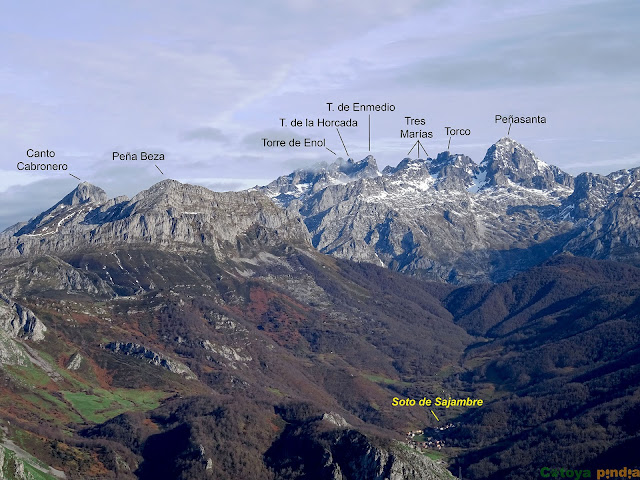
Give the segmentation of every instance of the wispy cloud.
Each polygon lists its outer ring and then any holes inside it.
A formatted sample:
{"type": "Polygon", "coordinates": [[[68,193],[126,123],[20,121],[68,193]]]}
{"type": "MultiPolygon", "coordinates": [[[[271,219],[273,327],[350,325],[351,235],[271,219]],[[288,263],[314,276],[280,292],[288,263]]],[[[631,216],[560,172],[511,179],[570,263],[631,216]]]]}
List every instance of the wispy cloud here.
{"type": "Polygon", "coordinates": [[[187,131],[182,134],[181,138],[186,141],[197,141],[220,142],[225,143],[229,141],[229,138],[219,129],[212,127],[208,127],[200,127],[187,131]]]}
{"type": "Polygon", "coordinates": [[[640,152],[632,154],[613,158],[604,156],[600,157],[587,157],[571,161],[565,165],[566,169],[574,171],[589,171],[595,173],[600,173],[607,174],[620,169],[640,167],[640,152]]]}

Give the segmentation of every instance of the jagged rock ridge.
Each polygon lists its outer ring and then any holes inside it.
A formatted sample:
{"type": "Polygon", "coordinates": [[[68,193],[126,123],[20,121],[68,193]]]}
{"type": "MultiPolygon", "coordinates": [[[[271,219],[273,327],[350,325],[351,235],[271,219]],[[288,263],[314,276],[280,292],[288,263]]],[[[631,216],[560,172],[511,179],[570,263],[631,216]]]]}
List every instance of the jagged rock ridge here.
{"type": "MultiPolygon", "coordinates": [[[[442,152],[434,158],[418,159],[405,158],[396,166],[380,171],[371,155],[360,161],[342,159],[310,169],[297,170],[264,186],[242,192],[215,193],[206,188],[165,180],[131,198],[120,197],[109,200],[103,190],[84,183],[51,208],[20,227],[9,229],[0,236],[0,257],[29,257],[49,253],[71,252],[101,246],[143,244],[166,249],[209,249],[222,258],[238,244],[239,237],[250,237],[264,245],[311,242],[319,251],[350,260],[369,262],[409,274],[456,283],[505,279],[561,251],[597,258],[639,261],[640,230],[638,200],[640,169],[624,170],[605,176],[585,173],[576,178],[538,159],[533,152],[509,138],[503,138],[490,147],[480,165],[465,155],[442,152]]],[[[61,279],[61,284],[87,283],[87,278],[61,279]]]]}
{"type": "Polygon", "coordinates": [[[331,164],[322,163],[311,169],[299,169],[286,176],[280,177],[261,189],[277,203],[286,207],[293,201],[306,194],[316,192],[329,185],[338,184],[345,184],[355,180],[366,178],[373,178],[381,175],[374,157],[370,155],[358,162],[349,157],[346,161],[341,157],[331,164]]]}
{"type": "Polygon", "coordinates": [[[152,350],[142,345],[132,342],[110,342],[104,346],[104,348],[115,353],[134,357],[148,361],[150,364],[161,367],[173,373],[183,375],[188,379],[196,379],[195,374],[187,366],[180,362],[169,358],[163,354],[152,350]]]}
{"type": "Polygon", "coordinates": [[[42,341],[45,337],[46,327],[34,313],[29,309],[15,302],[10,298],[0,293],[0,365],[25,365],[28,360],[34,361],[25,352],[21,345],[21,340],[28,340],[36,342],[42,341]]]}
{"type": "Polygon", "coordinates": [[[47,329],[45,325],[40,321],[32,311],[11,300],[10,298],[0,293],[0,328],[14,338],[28,339],[36,342],[44,339],[44,335],[47,329]]]}
{"type": "Polygon", "coordinates": [[[12,235],[7,233],[0,236],[0,255],[6,257],[32,256],[52,252],[68,252],[104,245],[152,244],[161,248],[187,247],[212,249],[217,255],[223,255],[224,248],[235,245],[238,236],[248,234],[264,244],[275,243],[285,240],[293,242],[307,242],[307,232],[298,217],[280,209],[258,192],[216,193],[203,187],[183,184],[173,180],[165,180],[138,194],[130,200],[125,197],[119,197],[109,200],[101,189],[83,183],[53,207],[32,220],[12,235]]]}
{"type": "MultiPolygon", "coordinates": [[[[323,252],[347,259],[370,262],[403,272],[458,283],[486,280],[501,280],[531,266],[560,251],[602,258],[638,258],[637,192],[640,169],[616,172],[608,176],[582,174],[576,179],[554,166],[546,164],[525,147],[509,138],[502,138],[489,148],[482,162],[478,165],[464,155],[442,152],[434,159],[404,159],[395,167],[386,167],[381,173],[370,170],[368,175],[345,182],[328,181],[323,177],[313,184],[311,172],[300,171],[272,182],[261,190],[281,204],[301,214],[312,237],[313,244],[323,252]],[[305,179],[304,188],[296,184],[297,191],[291,189],[292,179],[305,179]]],[[[359,163],[376,164],[368,157],[359,163]]]]}

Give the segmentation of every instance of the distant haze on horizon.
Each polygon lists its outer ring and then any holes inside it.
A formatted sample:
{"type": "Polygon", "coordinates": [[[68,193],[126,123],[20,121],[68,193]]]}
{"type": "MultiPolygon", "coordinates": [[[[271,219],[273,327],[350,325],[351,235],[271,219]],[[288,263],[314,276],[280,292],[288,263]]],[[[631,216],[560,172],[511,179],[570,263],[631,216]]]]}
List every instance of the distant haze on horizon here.
{"type": "Polygon", "coordinates": [[[637,0],[447,1],[336,1],[283,0],[271,2],[65,2],[62,9],[58,3],[29,0],[4,4],[0,25],[0,107],[5,114],[0,121],[0,231],[17,222],[27,220],[55,203],[79,183],[68,172],[105,190],[110,196],[131,195],[168,177],[218,190],[237,190],[270,181],[294,169],[347,156],[335,128],[290,127],[292,119],[356,119],[359,127],[339,129],[347,150],[356,161],[372,153],[381,168],[399,163],[416,140],[399,138],[401,129],[433,131],[433,138],[421,139],[431,157],[448,148],[445,126],[470,129],[472,135],[452,137],[450,151],[467,154],[479,164],[490,145],[507,134],[508,125],[494,122],[495,115],[546,116],[547,124],[513,125],[510,136],[536,153],[539,158],[574,175],[584,171],[604,173],[640,165],[640,137],[635,130],[640,103],[640,63],[636,49],[640,42],[640,4],[637,0]],[[69,171],[44,174],[17,170],[28,149],[56,151],[55,158],[43,161],[68,164],[69,171]],[[395,104],[395,111],[371,113],[371,152],[369,148],[368,113],[328,111],[327,103],[395,104]],[[293,138],[326,139],[326,148],[263,148],[262,137],[289,141],[293,138]],[[159,162],[112,161],[112,152],[162,152],[166,160],[159,162]],[[425,125],[407,126],[406,116],[425,119],[425,125]]]}

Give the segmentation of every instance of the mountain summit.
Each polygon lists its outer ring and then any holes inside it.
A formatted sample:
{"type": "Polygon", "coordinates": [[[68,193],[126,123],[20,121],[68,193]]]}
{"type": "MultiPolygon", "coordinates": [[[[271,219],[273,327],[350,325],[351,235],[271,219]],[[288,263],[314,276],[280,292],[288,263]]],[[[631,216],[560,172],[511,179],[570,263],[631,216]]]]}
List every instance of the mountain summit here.
{"type": "MultiPolygon", "coordinates": [[[[574,253],[590,251],[589,256],[602,255],[596,240],[612,223],[604,219],[595,233],[587,235],[592,248],[584,250],[580,241],[567,242],[587,227],[587,219],[595,215],[623,189],[622,184],[630,184],[634,174],[617,175],[618,188],[610,177],[579,177],[574,193],[574,178],[557,167],[544,162],[521,144],[505,136],[491,146],[480,165],[465,155],[442,152],[434,158],[419,159],[405,158],[395,167],[387,166],[381,174],[337,177],[326,173],[337,169],[320,168],[321,174],[300,176],[299,170],[260,189],[282,205],[294,208],[301,214],[317,248],[326,253],[351,260],[370,262],[403,272],[453,282],[465,283],[479,280],[508,278],[516,272],[538,263],[555,252],[565,249],[574,253]],[[514,263],[513,253],[527,252],[514,263]]],[[[636,258],[632,234],[616,237],[623,247],[614,250],[636,258]]],[[[633,215],[625,213],[625,225],[631,225],[633,215]]],[[[627,203],[637,204],[627,195],[627,203]]]]}
{"type": "Polygon", "coordinates": [[[535,154],[519,143],[505,136],[489,148],[480,166],[486,173],[487,184],[491,186],[504,186],[511,182],[530,188],[535,188],[541,190],[552,190],[558,187],[573,188],[573,177],[554,166],[549,165],[537,158],[535,154]]]}
{"type": "Polygon", "coordinates": [[[203,187],[185,184],[172,180],[164,180],[137,194],[134,198],[120,197],[109,200],[102,189],[83,182],[53,207],[34,218],[12,235],[6,233],[0,236],[0,255],[14,257],[52,252],[70,252],[105,245],[134,244],[153,245],[160,248],[177,249],[181,246],[192,248],[211,248],[218,254],[223,255],[223,251],[234,247],[237,238],[249,232],[263,231],[263,241],[276,243],[285,239],[294,242],[307,242],[307,233],[297,216],[282,210],[258,192],[213,192],[203,187]]]}
{"type": "Polygon", "coordinates": [[[364,178],[374,178],[380,175],[374,156],[370,155],[357,162],[351,158],[345,160],[341,157],[331,164],[322,163],[312,168],[299,169],[286,176],[282,176],[266,186],[257,188],[278,203],[286,207],[293,201],[305,195],[314,193],[324,187],[335,184],[344,184],[364,178]]]}
{"type": "Polygon", "coordinates": [[[160,182],[130,198],[120,197],[108,200],[104,190],[83,182],[49,210],[0,236],[0,255],[14,257],[50,252],[76,251],[100,245],[141,243],[166,249],[211,248],[218,256],[234,250],[237,240],[251,232],[268,243],[310,241],[319,251],[341,258],[372,263],[405,273],[456,283],[506,279],[560,251],[598,258],[611,258],[640,264],[640,223],[640,169],[625,170],[607,175],[582,174],[576,179],[560,169],[542,161],[532,152],[511,138],[502,138],[489,148],[480,165],[465,155],[443,151],[434,158],[417,159],[407,158],[380,172],[372,155],[359,160],[338,158],[335,162],[298,170],[251,191],[220,193],[170,180],[160,182]]]}
{"type": "Polygon", "coordinates": [[[59,230],[56,228],[73,216],[73,213],[85,208],[77,208],[85,205],[101,205],[109,200],[105,191],[87,182],[81,182],[77,187],[52,207],[29,221],[16,232],[14,236],[28,235],[38,231],[42,232],[47,231],[47,235],[59,230]],[[60,221],[55,227],[53,224],[56,219],[60,221]],[[69,212],[72,212],[70,215],[65,215],[69,212]]]}
{"type": "Polygon", "coordinates": [[[105,203],[108,199],[106,192],[100,188],[87,182],[81,182],[77,187],[60,201],[60,204],[71,206],[92,202],[93,203],[105,203]]]}

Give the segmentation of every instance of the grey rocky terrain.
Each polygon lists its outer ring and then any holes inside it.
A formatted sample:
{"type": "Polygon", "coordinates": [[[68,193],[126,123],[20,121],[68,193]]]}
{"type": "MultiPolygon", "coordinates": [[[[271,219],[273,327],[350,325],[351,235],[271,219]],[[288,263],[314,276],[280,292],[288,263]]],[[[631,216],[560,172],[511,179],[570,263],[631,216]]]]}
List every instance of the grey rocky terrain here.
{"type": "Polygon", "coordinates": [[[638,264],[638,168],[602,175],[585,173],[574,177],[546,163],[512,139],[500,139],[478,164],[465,155],[444,152],[431,159],[407,159],[380,172],[373,157],[301,170],[250,191],[223,194],[168,179],[129,198],[110,199],[100,188],[84,183],[43,213],[0,234],[0,361],[4,375],[0,395],[12,426],[20,420],[43,464],[66,470],[70,478],[91,478],[98,467],[115,472],[119,478],[176,478],[187,469],[192,477],[241,478],[371,478],[420,479],[449,478],[460,466],[469,478],[521,478],[563,454],[579,466],[603,453],[637,445],[633,423],[637,387],[639,270],[629,264],[638,264]],[[395,409],[391,397],[422,397],[442,394],[482,397],[488,402],[481,410],[443,413],[454,427],[442,434],[446,456],[434,462],[405,437],[408,430],[443,425],[426,409],[395,409]],[[584,441],[574,442],[576,429],[582,429],[584,441]],[[411,276],[440,280],[427,283],[411,276]],[[628,264],[579,257],[619,260],[628,264]]]}
{"type": "Polygon", "coordinates": [[[219,256],[228,245],[235,245],[238,236],[249,232],[268,243],[273,239],[306,239],[306,231],[298,217],[280,209],[258,192],[219,193],[197,186],[182,184],[174,180],[165,180],[131,198],[119,197],[109,200],[102,189],[83,182],[72,192],[51,208],[28,222],[12,234],[13,227],[0,236],[0,256],[12,258],[28,257],[46,253],[68,252],[106,245],[153,245],[159,248],[171,249],[180,244],[182,248],[210,248],[219,256]]]}
{"type": "MultiPolygon", "coordinates": [[[[161,182],[129,199],[121,196],[110,200],[102,189],[84,182],[49,210],[0,234],[0,257],[28,259],[43,254],[70,253],[107,245],[144,245],[171,251],[212,250],[218,259],[237,253],[244,243],[255,240],[266,246],[284,241],[312,245],[322,252],[344,259],[371,263],[412,275],[454,283],[504,280],[561,252],[601,259],[613,259],[640,264],[639,168],[603,175],[584,173],[575,177],[538,159],[535,154],[511,138],[503,138],[490,147],[479,165],[466,155],[443,152],[434,158],[418,159],[405,158],[395,167],[386,167],[381,173],[372,155],[358,162],[350,159],[296,171],[250,191],[221,193],[171,180],[161,182]]],[[[107,290],[105,284],[59,267],[59,289],[88,285],[97,290],[107,290]]]]}
{"type": "Polygon", "coordinates": [[[348,160],[353,176],[340,170],[343,161],[312,171],[299,170],[259,189],[289,211],[295,210],[302,216],[312,238],[313,245],[321,251],[342,258],[373,263],[410,274],[457,283],[505,279],[562,251],[597,258],[629,259],[638,263],[638,193],[640,169],[622,170],[606,176],[586,173],[575,178],[555,166],[546,164],[524,146],[509,138],[502,138],[489,148],[482,162],[477,164],[467,156],[442,151],[436,158],[416,159],[405,158],[395,167],[387,167],[380,173],[372,156],[358,162],[348,160]]]}

